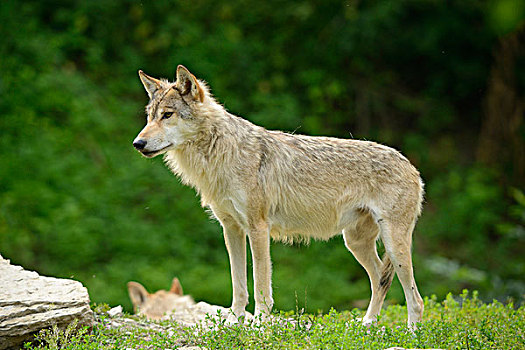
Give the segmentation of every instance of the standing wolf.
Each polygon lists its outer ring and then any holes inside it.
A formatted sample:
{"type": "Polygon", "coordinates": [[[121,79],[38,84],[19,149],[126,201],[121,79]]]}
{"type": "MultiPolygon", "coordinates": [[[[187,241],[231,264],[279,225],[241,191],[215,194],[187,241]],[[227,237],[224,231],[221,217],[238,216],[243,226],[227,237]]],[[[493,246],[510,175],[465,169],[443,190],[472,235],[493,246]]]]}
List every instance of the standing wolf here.
{"type": "Polygon", "coordinates": [[[408,160],[396,150],[373,142],[322,137],[312,137],[267,130],[229,113],[212,97],[205,83],[199,80],[183,66],[178,66],[176,83],[152,78],[139,70],[139,76],[150,98],[147,108],[147,124],[132,143],[146,158],[163,154],[168,167],[186,183],[194,187],[201,196],[202,205],[210,208],[222,226],[230,261],[233,291],[232,312],[237,317],[243,316],[248,300],[246,262],[246,235],[249,239],[253,260],[255,315],[269,315],[273,305],[271,281],[270,238],[283,241],[306,240],[310,238],[326,240],[342,232],[345,244],[369,274],[372,292],[371,300],[363,321],[366,325],[376,320],[395,272],[402,284],[408,308],[408,322],[411,326],[422,319],[423,303],[414,279],[411,256],[412,233],[421,209],[423,194],[423,184],[418,172],[408,160]],[[375,242],[380,237],[386,250],[383,260],[378,257],[375,242]]]}

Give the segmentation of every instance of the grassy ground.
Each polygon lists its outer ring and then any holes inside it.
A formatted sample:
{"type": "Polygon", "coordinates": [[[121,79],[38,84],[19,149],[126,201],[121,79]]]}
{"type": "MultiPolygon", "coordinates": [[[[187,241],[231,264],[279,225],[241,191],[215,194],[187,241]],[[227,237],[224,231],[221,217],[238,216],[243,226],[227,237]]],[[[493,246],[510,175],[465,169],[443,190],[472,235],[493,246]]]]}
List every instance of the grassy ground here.
{"type": "MultiPolygon", "coordinates": [[[[496,301],[489,304],[479,301],[475,292],[470,298],[465,291],[461,296],[455,298],[450,295],[442,302],[437,302],[435,298],[425,298],[425,318],[414,333],[408,331],[406,325],[406,307],[396,305],[390,306],[384,310],[378,323],[370,327],[364,327],[358,322],[358,318],[363,316],[363,311],[356,309],[346,312],[331,311],[327,314],[303,314],[299,311],[283,313],[272,322],[257,324],[228,326],[219,319],[210,319],[213,327],[197,327],[186,328],[167,321],[159,324],[150,324],[153,328],[132,327],[108,328],[103,312],[97,315],[100,320],[90,333],[87,329],[59,331],[55,329],[41,332],[33,344],[26,344],[26,349],[173,349],[186,346],[196,346],[208,349],[383,349],[395,346],[411,348],[460,349],[525,349],[525,305],[517,307],[511,303],[505,305],[496,301]],[[276,321],[283,318],[293,319],[287,322],[276,321]]],[[[141,324],[148,324],[142,319],[141,324]]]]}

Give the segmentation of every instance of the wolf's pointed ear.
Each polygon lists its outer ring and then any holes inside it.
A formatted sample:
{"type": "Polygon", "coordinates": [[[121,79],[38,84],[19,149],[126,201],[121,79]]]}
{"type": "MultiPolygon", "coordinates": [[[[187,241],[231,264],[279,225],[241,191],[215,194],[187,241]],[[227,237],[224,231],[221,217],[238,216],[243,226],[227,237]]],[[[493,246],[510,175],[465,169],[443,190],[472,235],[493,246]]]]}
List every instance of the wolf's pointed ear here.
{"type": "Polygon", "coordinates": [[[181,65],[177,66],[177,74],[176,87],[180,90],[182,95],[188,94],[196,101],[203,102],[205,94],[197,79],[188,69],[181,65]]]}
{"type": "Polygon", "coordinates": [[[149,76],[146,74],[141,70],[138,71],[138,72],[140,79],[144,86],[147,92],[149,97],[152,98],[153,94],[159,89],[160,89],[160,82],[159,80],[149,76]]]}
{"type": "Polygon", "coordinates": [[[180,282],[176,276],[175,278],[173,278],[171,287],[169,291],[175,294],[183,296],[183,290],[181,285],[180,282]]]}
{"type": "Polygon", "coordinates": [[[135,312],[137,311],[138,307],[140,307],[146,300],[149,295],[149,294],[146,290],[140,283],[134,282],[128,282],[127,286],[130,299],[131,299],[135,312]]]}

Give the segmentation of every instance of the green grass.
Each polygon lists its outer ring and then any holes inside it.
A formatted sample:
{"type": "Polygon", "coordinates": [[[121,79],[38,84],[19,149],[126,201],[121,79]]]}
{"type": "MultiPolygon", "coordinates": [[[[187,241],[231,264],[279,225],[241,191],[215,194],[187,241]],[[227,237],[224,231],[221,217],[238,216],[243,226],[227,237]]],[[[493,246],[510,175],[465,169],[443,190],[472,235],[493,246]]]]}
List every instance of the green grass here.
{"type": "Polygon", "coordinates": [[[99,321],[90,333],[86,328],[74,332],[72,327],[65,331],[54,329],[42,331],[34,344],[26,344],[26,349],[173,349],[183,346],[199,346],[208,349],[383,349],[395,346],[411,348],[460,349],[525,349],[525,306],[516,307],[511,301],[505,305],[497,301],[490,303],[484,303],[478,299],[476,291],[470,296],[465,292],[455,299],[450,293],[444,301],[438,302],[435,297],[425,298],[425,313],[423,321],[413,333],[406,328],[406,307],[397,305],[389,306],[384,310],[378,323],[370,327],[363,327],[358,320],[363,314],[362,310],[355,309],[351,311],[339,312],[333,310],[326,314],[304,314],[300,312],[281,312],[273,321],[243,325],[227,325],[220,319],[210,317],[211,327],[198,326],[186,328],[167,321],[155,324],[156,329],[130,328],[109,329],[105,324],[104,312],[97,313],[99,321]]]}

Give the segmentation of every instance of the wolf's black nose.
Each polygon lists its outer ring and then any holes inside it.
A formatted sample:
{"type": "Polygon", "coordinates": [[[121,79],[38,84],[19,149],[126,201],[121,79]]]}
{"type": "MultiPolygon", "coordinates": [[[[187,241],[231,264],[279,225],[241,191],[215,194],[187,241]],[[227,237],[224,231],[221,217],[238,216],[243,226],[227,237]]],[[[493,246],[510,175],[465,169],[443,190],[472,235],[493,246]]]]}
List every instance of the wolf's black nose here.
{"type": "Polygon", "coordinates": [[[138,140],[133,142],[133,146],[138,150],[143,150],[145,147],[147,143],[148,142],[142,139],[140,139],[138,140]]]}

